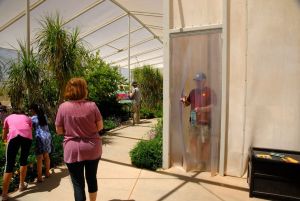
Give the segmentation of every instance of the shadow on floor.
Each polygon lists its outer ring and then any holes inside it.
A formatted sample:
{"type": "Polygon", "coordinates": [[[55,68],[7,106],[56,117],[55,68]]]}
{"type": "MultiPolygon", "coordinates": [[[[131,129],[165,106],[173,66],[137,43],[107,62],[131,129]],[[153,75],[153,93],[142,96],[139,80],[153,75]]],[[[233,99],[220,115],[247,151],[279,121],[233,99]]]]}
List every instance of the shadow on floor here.
{"type": "Polygon", "coordinates": [[[123,200],[117,199],[113,199],[108,201],[136,201],[131,199],[132,200],[123,200]]]}
{"type": "Polygon", "coordinates": [[[108,137],[108,139],[112,137],[124,138],[134,140],[138,140],[138,141],[142,140],[146,140],[146,139],[131,137],[130,137],[122,135],[122,133],[116,132],[108,132],[106,136],[107,139],[108,137]]]}
{"type": "MultiPolygon", "coordinates": [[[[246,188],[241,187],[233,185],[227,184],[222,183],[198,178],[196,177],[202,172],[196,172],[194,175],[190,176],[181,175],[173,173],[166,172],[160,171],[156,171],[156,173],[164,175],[173,176],[177,178],[183,182],[172,190],[168,192],[157,200],[158,201],[162,201],[166,199],[176,192],[177,191],[184,186],[189,183],[195,183],[202,186],[204,189],[213,195],[221,201],[225,201],[223,199],[213,192],[207,188],[206,188],[201,184],[207,184],[214,185],[226,188],[237,190],[241,191],[248,192],[248,189],[246,188]]],[[[134,167],[133,166],[128,164],[103,158],[100,160],[107,162],[130,167],[134,167]]]]}
{"type": "MultiPolygon", "coordinates": [[[[233,185],[221,183],[222,182],[217,182],[203,179],[197,178],[195,177],[201,173],[202,172],[196,172],[195,175],[191,176],[191,177],[183,175],[172,173],[160,171],[156,171],[157,174],[167,175],[170,176],[174,176],[181,180],[194,183],[203,183],[208,184],[215,185],[236,190],[248,192],[248,188],[241,187],[233,185]]],[[[132,165],[120,162],[103,158],[100,160],[107,162],[116,164],[130,167],[134,167],[132,165]]]]}
{"type": "Polygon", "coordinates": [[[35,183],[35,185],[33,186],[31,186],[26,190],[19,194],[15,196],[11,195],[10,201],[17,201],[22,200],[21,198],[29,194],[43,192],[51,192],[51,191],[59,186],[62,178],[67,177],[69,174],[67,169],[65,168],[55,168],[60,170],[60,172],[54,173],[52,172],[51,176],[48,178],[43,181],[45,182],[39,183],[35,183]],[[21,199],[18,199],[19,198],[21,199]]]}

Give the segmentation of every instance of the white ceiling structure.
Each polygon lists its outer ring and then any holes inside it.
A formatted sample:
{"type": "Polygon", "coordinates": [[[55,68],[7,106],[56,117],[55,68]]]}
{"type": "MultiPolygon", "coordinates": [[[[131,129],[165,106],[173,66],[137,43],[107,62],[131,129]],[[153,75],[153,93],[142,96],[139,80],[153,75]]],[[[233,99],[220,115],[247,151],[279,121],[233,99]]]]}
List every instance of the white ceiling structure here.
{"type": "MultiPolygon", "coordinates": [[[[89,49],[94,52],[99,50],[102,58],[106,61],[122,68],[128,68],[129,30],[129,15],[130,17],[130,68],[133,68],[148,64],[158,68],[163,68],[163,50],[162,46],[163,26],[163,6],[162,0],[30,0],[30,25],[32,46],[34,46],[34,37],[40,26],[39,22],[44,16],[59,13],[63,19],[65,28],[73,29],[77,26],[80,30],[80,36],[86,43],[89,49]]],[[[26,0],[0,0],[0,48],[10,49],[14,49],[18,47],[17,40],[25,41],[26,37],[26,18],[25,14],[26,4],[26,0]]]]}

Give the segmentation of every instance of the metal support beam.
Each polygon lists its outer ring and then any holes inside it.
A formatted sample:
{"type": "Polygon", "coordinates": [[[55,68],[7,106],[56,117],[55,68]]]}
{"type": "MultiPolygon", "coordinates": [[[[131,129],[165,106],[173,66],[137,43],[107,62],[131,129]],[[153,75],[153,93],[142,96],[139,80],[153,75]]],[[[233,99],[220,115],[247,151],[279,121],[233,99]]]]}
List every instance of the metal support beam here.
{"type": "Polygon", "coordinates": [[[117,50],[117,52],[121,51],[123,49],[119,49],[111,45],[107,44],[107,46],[113,49],[117,50]]]}
{"type": "MultiPolygon", "coordinates": [[[[150,64],[146,64],[152,66],[154,68],[160,68],[156,65],[163,65],[163,62],[159,62],[159,63],[150,64]]],[[[141,67],[142,66],[136,66],[134,67],[130,68],[133,69],[141,67]]]]}
{"type": "Polygon", "coordinates": [[[132,15],[128,9],[123,6],[115,0],[110,0],[111,2],[118,6],[127,13],[138,22],[143,26],[146,28],[144,29],[146,29],[158,39],[160,43],[163,43],[161,39],[158,37],[157,36],[153,31],[146,26],[145,25],[143,22],[134,15],[132,15]]]}
{"type": "MultiPolygon", "coordinates": [[[[131,58],[134,57],[140,56],[145,54],[149,53],[162,49],[162,47],[158,47],[160,48],[156,48],[145,51],[134,55],[131,55],[131,58]]],[[[112,62],[112,64],[115,64],[128,59],[126,58],[128,57],[121,59],[117,61],[112,62]]]]}
{"type": "Polygon", "coordinates": [[[229,6],[230,0],[223,0],[223,12],[222,33],[222,88],[221,109],[221,127],[220,134],[220,152],[219,173],[222,177],[223,176],[225,175],[226,153],[226,140],[228,129],[228,75],[228,70],[229,62],[228,55],[229,49],[228,51],[229,45],[228,47],[229,33],[229,22],[230,18],[229,13],[229,6]]]}
{"type": "MultiPolygon", "coordinates": [[[[145,39],[136,43],[132,45],[130,45],[130,48],[132,48],[143,44],[150,41],[155,39],[153,36],[152,37],[145,39]]],[[[124,47],[126,48],[118,49],[119,50],[106,56],[102,57],[104,59],[108,58],[114,55],[129,49],[129,47],[124,47]]]]}
{"type": "Polygon", "coordinates": [[[156,62],[158,63],[149,64],[147,65],[153,66],[163,64],[163,62],[156,62]]]}
{"type": "Polygon", "coordinates": [[[79,17],[83,14],[87,12],[100,4],[106,1],[104,0],[98,0],[88,6],[84,9],[80,11],[73,16],[67,20],[63,22],[63,25],[65,25],[70,22],[79,17]]]}
{"type": "MultiPolygon", "coordinates": [[[[106,42],[103,44],[97,46],[90,51],[91,52],[101,48],[108,45],[109,44],[118,40],[128,35],[128,33],[124,33],[126,34],[122,34],[122,35],[115,38],[111,40],[106,42]]],[[[137,28],[131,31],[130,33],[133,33],[138,31],[144,28],[145,27],[141,27],[137,28]]]]}
{"type": "Polygon", "coordinates": [[[126,16],[127,16],[127,13],[125,13],[121,15],[103,24],[97,26],[86,32],[81,35],[80,34],[80,38],[84,38],[94,33],[100,29],[101,29],[121,19],[126,16]]]}
{"type": "Polygon", "coordinates": [[[131,83],[131,76],[130,61],[130,57],[131,53],[130,55],[131,45],[131,18],[129,14],[128,17],[128,66],[129,80],[128,79],[129,83],[129,87],[131,83]]]}
{"type": "Polygon", "coordinates": [[[163,14],[164,12],[163,25],[164,29],[163,31],[164,35],[163,52],[164,58],[163,81],[163,136],[163,166],[164,170],[169,168],[171,164],[170,163],[170,143],[171,145],[170,138],[171,134],[170,133],[170,109],[171,111],[170,102],[170,32],[170,25],[172,24],[172,20],[171,19],[173,18],[171,10],[172,6],[171,3],[174,1],[168,0],[163,0],[163,14]]]}
{"type": "MultiPolygon", "coordinates": [[[[160,56],[155,57],[147,59],[146,59],[132,63],[130,64],[133,65],[138,64],[143,62],[150,61],[156,59],[161,58],[164,56],[162,55],[160,56]]],[[[127,67],[127,65],[126,65],[122,66],[120,67],[123,68],[127,67]]]]}
{"type": "Polygon", "coordinates": [[[27,38],[27,42],[26,40],[27,45],[26,45],[27,51],[28,57],[29,55],[28,59],[30,59],[30,54],[29,56],[30,52],[30,0],[26,0],[26,24],[27,38]]]}
{"type": "MultiPolygon", "coordinates": [[[[18,15],[17,15],[11,19],[3,25],[0,28],[0,32],[1,32],[7,28],[20,19],[24,16],[25,16],[26,12],[26,10],[21,11],[18,15]]],[[[36,2],[30,6],[30,11],[34,10],[37,7],[46,1],[47,0],[40,0],[36,2]]]]}
{"type": "Polygon", "coordinates": [[[163,14],[159,13],[146,12],[138,11],[130,11],[131,14],[136,15],[144,16],[151,17],[157,17],[162,18],[163,16],[163,14]]]}
{"type": "Polygon", "coordinates": [[[145,24],[145,26],[146,26],[153,29],[163,30],[163,27],[154,25],[145,24]]]}
{"type": "Polygon", "coordinates": [[[198,26],[192,27],[182,28],[176,29],[172,29],[171,28],[170,33],[178,33],[187,32],[200,31],[211,30],[218,29],[222,29],[223,27],[223,25],[221,24],[215,24],[213,25],[202,26],[196,27],[198,26]]]}

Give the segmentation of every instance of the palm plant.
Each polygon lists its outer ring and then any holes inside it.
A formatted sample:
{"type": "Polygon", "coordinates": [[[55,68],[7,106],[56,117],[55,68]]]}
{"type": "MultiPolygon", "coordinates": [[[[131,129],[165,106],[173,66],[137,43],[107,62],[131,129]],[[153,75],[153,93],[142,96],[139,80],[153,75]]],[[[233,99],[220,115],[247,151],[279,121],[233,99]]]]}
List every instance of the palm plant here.
{"type": "Polygon", "coordinates": [[[63,96],[65,87],[67,82],[74,74],[78,75],[81,65],[83,57],[85,54],[85,50],[82,42],[79,37],[79,33],[78,29],[70,33],[64,28],[62,20],[58,14],[55,16],[46,16],[41,22],[41,29],[37,35],[38,53],[43,61],[45,62],[47,67],[53,72],[53,75],[57,82],[59,90],[59,102],[63,102],[63,96]]]}
{"type": "Polygon", "coordinates": [[[40,101],[39,88],[40,68],[39,63],[37,57],[33,53],[32,48],[29,53],[26,46],[20,42],[19,42],[19,53],[18,51],[19,56],[18,60],[13,61],[11,66],[8,72],[8,81],[6,85],[7,90],[9,95],[11,99],[12,106],[20,108],[22,106],[24,106],[24,99],[26,99],[29,104],[40,101]]]}

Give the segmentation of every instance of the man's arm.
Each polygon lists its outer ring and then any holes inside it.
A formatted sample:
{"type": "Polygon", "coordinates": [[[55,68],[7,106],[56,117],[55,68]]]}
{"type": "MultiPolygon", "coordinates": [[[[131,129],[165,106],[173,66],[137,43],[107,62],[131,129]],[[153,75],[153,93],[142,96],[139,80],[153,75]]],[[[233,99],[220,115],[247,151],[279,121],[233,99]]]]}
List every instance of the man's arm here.
{"type": "Polygon", "coordinates": [[[210,104],[210,105],[203,107],[196,108],[194,109],[198,112],[211,112],[213,105],[214,104],[210,104]]]}
{"type": "Polygon", "coordinates": [[[134,96],[135,94],[135,90],[134,88],[130,94],[129,92],[129,97],[131,100],[134,96]]]}
{"type": "Polygon", "coordinates": [[[191,104],[190,101],[190,93],[188,97],[185,96],[180,99],[181,101],[186,107],[190,105],[191,104]]]}

